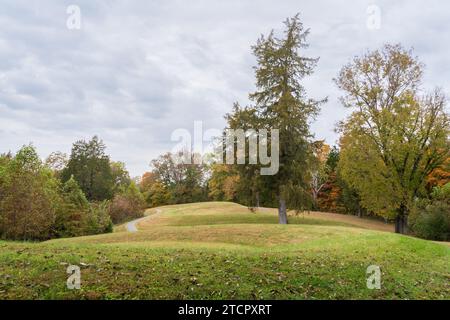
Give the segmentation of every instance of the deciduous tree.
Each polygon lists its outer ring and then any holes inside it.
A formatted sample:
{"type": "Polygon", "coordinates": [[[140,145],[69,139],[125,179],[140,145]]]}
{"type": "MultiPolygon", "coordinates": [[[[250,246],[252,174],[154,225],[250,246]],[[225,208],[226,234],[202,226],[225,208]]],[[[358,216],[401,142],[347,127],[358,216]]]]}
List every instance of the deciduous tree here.
{"type": "Polygon", "coordinates": [[[327,182],[331,172],[330,168],[327,165],[328,156],[330,152],[330,146],[323,141],[317,141],[312,144],[313,154],[311,168],[311,179],[310,183],[313,200],[313,205],[315,209],[318,209],[318,204],[317,202],[319,194],[327,182]]]}
{"type": "MultiPolygon", "coordinates": [[[[192,154],[190,164],[181,162],[181,160],[185,155],[181,152],[177,154],[167,153],[150,162],[153,169],[152,171],[157,181],[161,183],[170,194],[171,203],[185,203],[198,202],[206,200],[207,196],[205,189],[206,182],[204,172],[206,167],[202,164],[197,164],[193,161],[196,155],[192,154]]],[[[163,190],[158,187],[159,192],[163,190]]]]}
{"type": "Polygon", "coordinates": [[[237,201],[237,193],[238,189],[239,177],[238,173],[234,170],[233,166],[224,164],[213,164],[211,167],[211,176],[208,182],[209,192],[209,197],[216,201],[237,201]]]}
{"type": "Polygon", "coordinates": [[[449,118],[444,108],[446,99],[440,90],[436,90],[427,96],[420,96],[418,91],[423,72],[423,66],[413,54],[399,45],[387,45],[380,49],[356,58],[342,69],[336,80],[338,87],[346,93],[342,99],[344,106],[354,109],[352,113],[340,127],[342,134],[340,168],[343,178],[358,191],[364,207],[381,215],[394,218],[396,222],[395,231],[399,233],[407,233],[407,220],[414,198],[423,195],[427,176],[449,156],[449,118]]]}
{"type": "Polygon", "coordinates": [[[60,203],[60,197],[58,191],[58,181],[54,178],[49,169],[44,166],[38,156],[34,147],[30,145],[20,149],[14,157],[2,157],[0,161],[0,234],[3,238],[15,240],[44,240],[52,237],[52,228],[55,221],[58,203],[60,203]]]}

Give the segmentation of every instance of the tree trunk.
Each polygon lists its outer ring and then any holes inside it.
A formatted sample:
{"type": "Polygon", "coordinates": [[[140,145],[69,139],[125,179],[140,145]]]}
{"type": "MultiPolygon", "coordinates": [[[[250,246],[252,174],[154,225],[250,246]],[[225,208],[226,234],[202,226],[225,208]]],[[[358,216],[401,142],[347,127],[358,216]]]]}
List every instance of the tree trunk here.
{"type": "Polygon", "coordinates": [[[284,199],[280,198],[279,203],[278,213],[279,215],[279,223],[282,224],[288,224],[287,213],[286,201],[284,199]]]}
{"type": "Polygon", "coordinates": [[[362,211],[360,205],[358,205],[358,217],[361,218],[362,218],[362,211]]]}
{"type": "Polygon", "coordinates": [[[405,205],[401,205],[399,209],[398,208],[398,213],[395,220],[395,233],[406,234],[408,233],[408,216],[405,205]]]}

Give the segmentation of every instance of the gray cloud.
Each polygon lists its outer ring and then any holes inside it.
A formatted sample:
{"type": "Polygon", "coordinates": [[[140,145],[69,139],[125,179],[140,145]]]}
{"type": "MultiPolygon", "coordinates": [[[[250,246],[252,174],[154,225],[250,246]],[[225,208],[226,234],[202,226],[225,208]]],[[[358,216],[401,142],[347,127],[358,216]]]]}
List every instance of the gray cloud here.
{"type": "Polygon", "coordinates": [[[311,28],[310,47],[304,54],[321,57],[316,73],[304,81],[309,94],[317,99],[329,95],[329,101],[322,109],[322,113],[312,126],[317,138],[325,138],[330,144],[335,142],[334,124],[348,113],[338,103],[339,93],[332,81],[341,67],[353,56],[366,50],[376,48],[387,42],[402,42],[406,47],[415,47],[415,52],[427,66],[424,85],[429,89],[435,86],[450,88],[449,25],[450,5],[442,1],[343,1],[256,1],[216,1],[196,0],[187,2],[171,0],[139,1],[3,1],[0,16],[0,151],[15,150],[22,145],[33,141],[43,157],[56,150],[69,152],[72,141],[97,134],[106,141],[112,159],[125,161],[133,174],[138,175],[147,170],[149,161],[160,153],[170,150],[174,144],[170,140],[170,133],[177,128],[192,130],[194,120],[203,120],[205,128],[223,128],[223,115],[230,110],[233,102],[247,103],[247,96],[254,88],[253,67],[255,63],[250,48],[260,34],[269,32],[273,28],[280,29],[285,18],[300,12],[305,26],[311,28]],[[66,9],[71,3],[81,7],[82,25],[81,30],[67,30],[66,25],[66,9]],[[366,28],[367,6],[376,3],[381,9],[381,27],[378,31],[366,28]]]}

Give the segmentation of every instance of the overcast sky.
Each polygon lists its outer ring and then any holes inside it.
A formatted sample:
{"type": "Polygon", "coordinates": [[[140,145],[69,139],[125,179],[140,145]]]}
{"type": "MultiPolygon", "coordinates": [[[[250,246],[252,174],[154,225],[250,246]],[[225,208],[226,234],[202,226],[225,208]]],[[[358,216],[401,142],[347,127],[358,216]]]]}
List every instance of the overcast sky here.
{"type": "Polygon", "coordinates": [[[72,142],[98,135],[103,139],[113,160],[124,161],[134,177],[148,170],[150,159],[173,148],[176,143],[171,141],[171,133],[178,128],[193,130],[194,120],[203,121],[204,129],[214,128],[221,129],[225,124],[223,117],[236,100],[246,105],[248,93],[254,90],[253,58],[250,47],[262,33],[267,34],[271,29],[280,30],[284,19],[300,12],[304,25],[312,30],[309,38],[310,48],[303,54],[320,58],[315,74],[304,81],[309,95],[315,98],[329,97],[328,103],[322,107],[321,116],[311,125],[317,139],[324,139],[331,144],[336,142],[335,123],[348,113],[338,102],[339,93],[332,80],[342,66],[354,56],[387,43],[401,42],[405,47],[412,47],[426,66],[424,86],[429,89],[440,85],[448,95],[450,87],[450,2],[433,0],[375,1],[324,0],[306,1],[217,0],[89,1],[0,0],[0,152],[15,151],[23,145],[32,142],[43,158],[53,151],[70,152],[72,142]],[[67,28],[68,5],[77,5],[81,12],[81,28],[72,23],[67,28]],[[381,11],[380,20],[371,6],[376,5],[381,11]]]}

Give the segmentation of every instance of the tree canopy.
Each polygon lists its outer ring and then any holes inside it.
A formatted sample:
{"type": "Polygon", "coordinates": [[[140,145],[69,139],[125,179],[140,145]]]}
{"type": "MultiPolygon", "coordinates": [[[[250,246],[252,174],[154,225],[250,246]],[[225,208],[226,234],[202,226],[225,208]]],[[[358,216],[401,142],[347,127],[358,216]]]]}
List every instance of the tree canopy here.
{"type": "Polygon", "coordinates": [[[239,126],[244,123],[256,129],[279,129],[279,170],[277,174],[257,177],[259,167],[236,165],[244,178],[240,182],[249,186],[248,190],[254,190],[250,196],[254,197],[255,192],[259,193],[264,192],[267,196],[275,199],[279,208],[279,220],[282,225],[287,223],[287,208],[298,209],[303,209],[311,205],[308,170],[312,152],[309,140],[311,136],[309,129],[309,121],[319,113],[319,107],[325,100],[318,101],[306,97],[306,91],[302,83],[305,77],[312,74],[319,59],[306,57],[300,52],[308,47],[306,40],[310,30],[304,28],[298,14],[284,22],[285,28],[282,37],[276,37],[273,30],[267,37],[263,35],[252,48],[258,64],[255,68],[256,84],[256,92],[249,94],[254,106],[243,108],[236,104],[233,113],[227,116],[228,126],[233,129],[244,128],[239,126]]]}
{"type": "Polygon", "coordinates": [[[437,89],[432,93],[424,96],[419,94],[419,85],[422,79],[423,66],[413,54],[399,45],[387,45],[380,49],[356,58],[342,69],[336,81],[339,88],[345,92],[342,101],[345,106],[354,109],[353,113],[341,125],[341,158],[339,164],[343,178],[360,193],[362,203],[366,208],[385,216],[396,218],[396,232],[407,233],[407,219],[413,200],[417,197],[423,195],[427,176],[449,156],[449,118],[445,110],[445,97],[441,91],[437,89]]]}
{"type": "Polygon", "coordinates": [[[113,195],[113,189],[115,183],[113,173],[110,164],[109,156],[105,154],[106,145],[95,135],[90,141],[80,140],[74,143],[72,149],[67,165],[62,172],[62,181],[68,181],[72,175],[86,196],[88,200],[100,201],[110,199],[113,195]]]}

